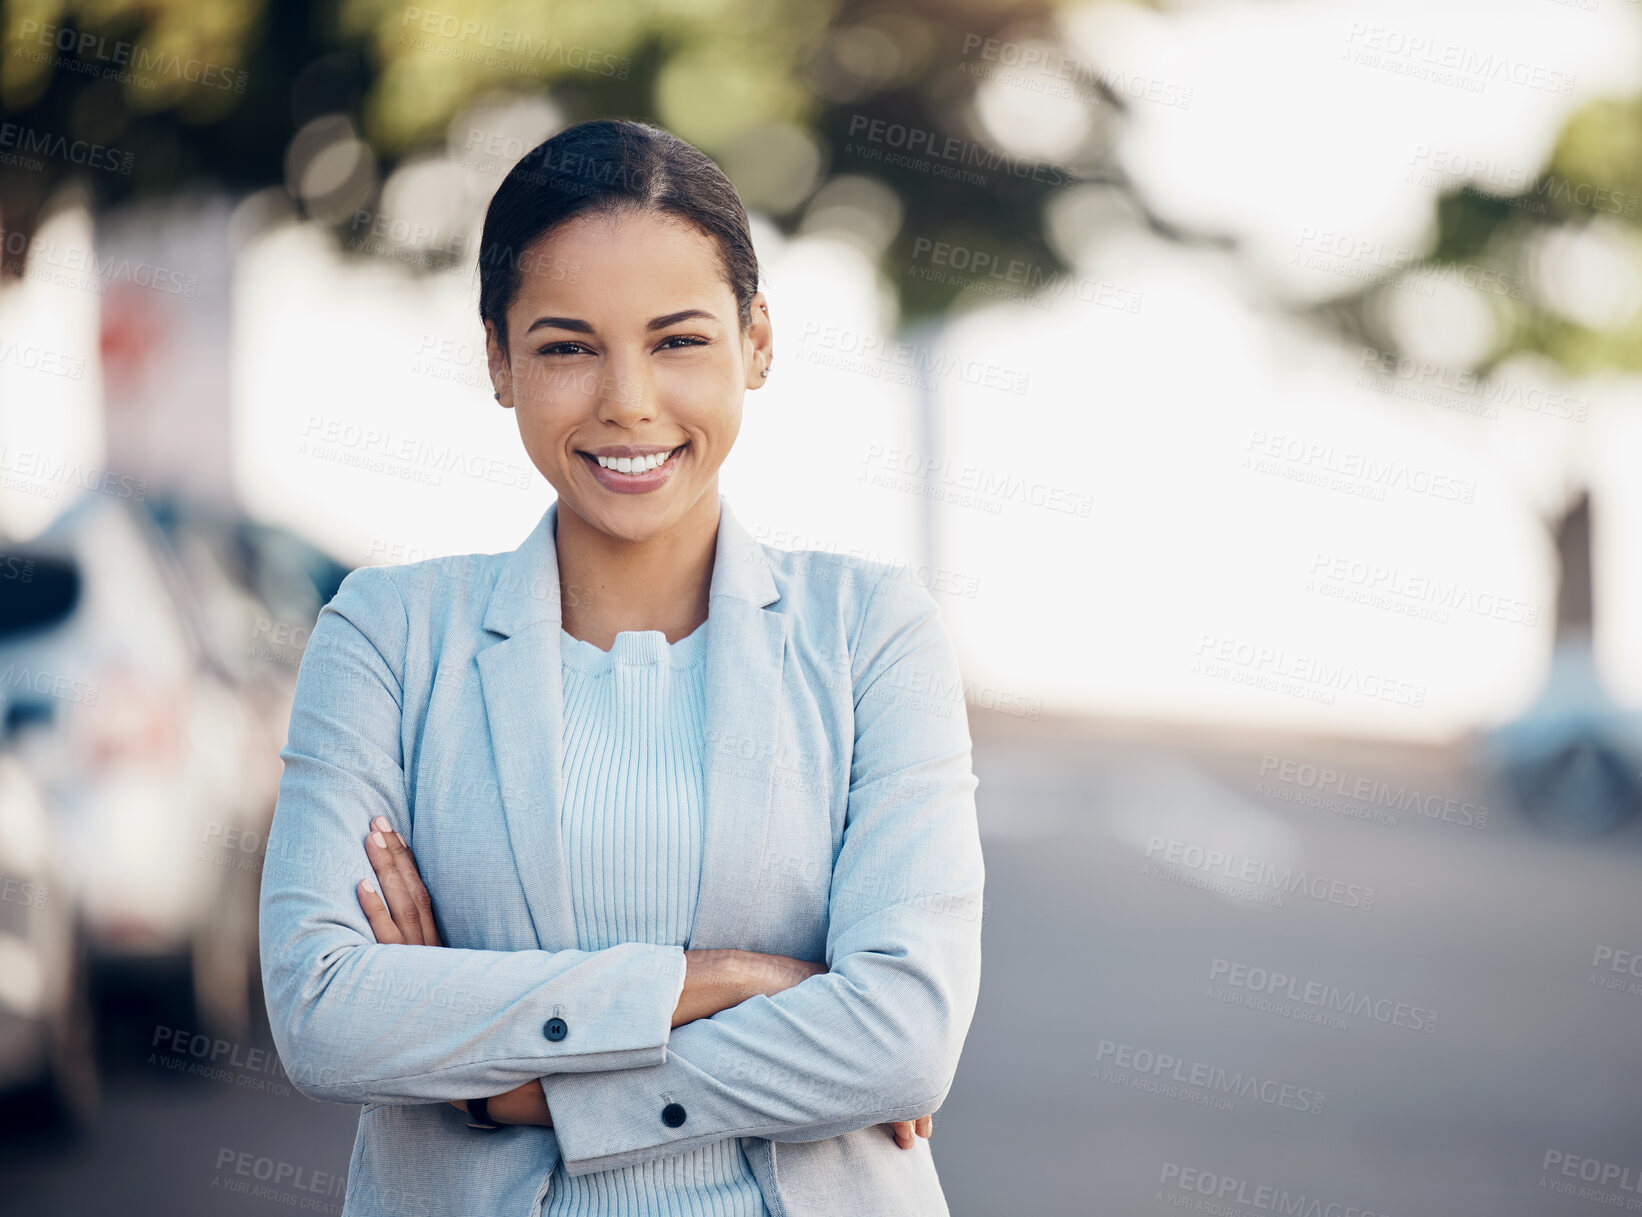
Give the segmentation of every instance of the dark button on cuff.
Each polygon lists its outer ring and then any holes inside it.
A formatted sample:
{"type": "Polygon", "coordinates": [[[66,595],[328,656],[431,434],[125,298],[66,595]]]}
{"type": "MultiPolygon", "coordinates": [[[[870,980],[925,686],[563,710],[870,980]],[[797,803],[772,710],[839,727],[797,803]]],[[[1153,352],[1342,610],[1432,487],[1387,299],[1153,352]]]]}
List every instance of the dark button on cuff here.
{"type": "Polygon", "coordinates": [[[567,1025],[563,1019],[556,1017],[547,1020],[544,1029],[544,1033],[547,1039],[555,1042],[563,1040],[566,1036],[568,1030],[567,1025]]]}
{"type": "Polygon", "coordinates": [[[687,1115],[684,1107],[677,1103],[669,1103],[662,1110],[661,1115],[662,1123],[671,1128],[677,1128],[685,1123],[687,1115]]]}

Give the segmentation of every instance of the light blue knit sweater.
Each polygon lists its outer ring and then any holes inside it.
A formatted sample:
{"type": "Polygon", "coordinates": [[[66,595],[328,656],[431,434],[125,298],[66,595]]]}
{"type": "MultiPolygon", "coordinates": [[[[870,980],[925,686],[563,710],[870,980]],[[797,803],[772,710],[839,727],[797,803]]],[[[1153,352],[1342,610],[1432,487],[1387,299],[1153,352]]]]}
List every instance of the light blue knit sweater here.
{"type": "MultiPolygon", "coordinates": [[[[561,630],[564,742],[560,818],[579,948],[591,952],[629,941],[684,946],[690,935],[698,895],[704,824],[706,622],[691,634],[670,645],[660,630],[621,631],[608,653],[561,630]]],[[[729,1138],[674,1156],[576,1178],[558,1170],[549,1189],[543,1217],[769,1217],[739,1141],[729,1138]]]]}

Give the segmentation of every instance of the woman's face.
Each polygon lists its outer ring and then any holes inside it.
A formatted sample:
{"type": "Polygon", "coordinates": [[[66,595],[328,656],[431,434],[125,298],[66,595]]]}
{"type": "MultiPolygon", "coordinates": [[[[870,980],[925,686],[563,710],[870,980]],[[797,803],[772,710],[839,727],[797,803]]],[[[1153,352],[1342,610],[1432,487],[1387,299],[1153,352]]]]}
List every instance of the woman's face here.
{"type": "Polygon", "coordinates": [[[749,330],[740,329],[736,299],[725,279],[714,240],[687,223],[651,214],[621,213],[579,217],[538,241],[521,258],[519,291],[507,312],[508,345],[502,352],[492,325],[487,325],[489,368],[502,405],[515,411],[522,441],[534,465],[555,488],[561,504],[607,535],[641,542],[666,534],[708,493],[717,496],[717,472],[739,433],[744,390],[762,385],[771,354],[771,335],[762,292],[754,299],[749,330]],[[632,459],[629,472],[599,466],[599,457],[632,459]],[[642,454],[667,454],[661,466],[645,471],[642,454]]]}

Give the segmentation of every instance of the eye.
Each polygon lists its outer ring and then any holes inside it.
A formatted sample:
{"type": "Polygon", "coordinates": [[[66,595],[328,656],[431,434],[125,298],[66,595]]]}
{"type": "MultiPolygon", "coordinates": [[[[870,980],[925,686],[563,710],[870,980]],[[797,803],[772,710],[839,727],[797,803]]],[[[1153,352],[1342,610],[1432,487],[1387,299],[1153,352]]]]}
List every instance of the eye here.
{"type": "Polygon", "coordinates": [[[539,355],[572,355],[584,353],[588,353],[588,349],[581,343],[570,341],[547,344],[538,350],[539,355]]]}
{"type": "Polygon", "coordinates": [[[663,340],[658,349],[682,349],[686,347],[708,345],[708,340],[699,336],[687,335],[673,335],[663,340]],[[677,346],[671,344],[683,344],[677,346]]]}

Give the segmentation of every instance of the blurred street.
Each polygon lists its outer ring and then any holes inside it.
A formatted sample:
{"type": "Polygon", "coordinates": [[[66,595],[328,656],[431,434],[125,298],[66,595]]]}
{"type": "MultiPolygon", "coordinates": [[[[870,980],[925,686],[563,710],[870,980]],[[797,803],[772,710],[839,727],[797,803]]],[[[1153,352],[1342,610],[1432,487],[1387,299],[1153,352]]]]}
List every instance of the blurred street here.
{"type": "MultiPolygon", "coordinates": [[[[907,580],[934,599],[962,680],[908,684],[924,708],[968,707],[988,878],[980,1002],[932,1146],[953,1217],[1198,1213],[1221,1217],[1567,1217],[1642,1210],[1642,121],[1642,0],[1151,3],[1146,0],[864,0],[425,6],[386,0],[37,0],[0,21],[0,1216],[340,1214],[359,1110],[297,1093],[273,1050],[256,954],[261,870],[308,639],[349,572],[515,550],[557,498],[575,507],[584,456],[681,452],[702,481],[619,509],[681,522],[711,484],[763,547],[907,580]],[[674,184],[706,208],[726,283],[637,259],[632,295],[581,246],[567,207],[676,199],[609,156],[559,157],[599,118],[649,123],[706,157],[674,184]],[[727,284],[744,316],[742,344],[656,328],[728,319],[727,284]],[[722,443],[669,446],[710,415],[735,422],[722,443]],[[574,320],[575,343],[527,336],[574,320]]],[[[489,774],[426,719],[393,775],[369,748],[334,776],[417,801],[429,773],[489,774]]],[[[681,535],[605,520],[611,539],[670,546],[681,535]]],[[[483,675],[453,662],[431,658],[441,691],[483,675]]],[[[577,582],[559,570],[560,624],[576,627],[577,582]]],[[[601,619],[638,617],[598,579],[601,619]]],[[[781,683],[813,670],[794,640],[781,683]]],[[[403,636],[441,638],[438,613],[403,636]]]]}
{"type": "MultiPolygon", "coordinates": [[[[1552,840],[1494,797],[1454,751],[1251,738],[1204,744],[1123,736],[1100,724],[1037,723],[971,711],[988,873],[983,990],[957,1083],[935,1123],[934,1150],[954,1216],[1160,1213],[1174,1206],[1198,1211],[1477,1215],[1602,1213],[1635,1204],[1641,1168],[1634,1132],[1642,1125],[1642,981],[1625,961],[1642,946],[1642,834],[1635,823],[1595,844],[1552,840]],[[1606,1189],[1579,1179],[1613,1165],[1606,1189]],[[1190,886],[1194,875],[1230,894],[1190,886]],[[1311,789],[1324,806],[1294,801],[1311,789]]],[[[129,1008],[119,1039],[104,1044],[107,1094],[103,1124],[79,1147],[17,1133],[0,1141],[0,1190],[11,1212],[92,1212],[107,1204],[106,1180],[121,1180],[123,1211],[181,1216],[339,1211],[357,1109],[311,1102],[291,1090],[268,1058],[265,1028],[210,1061],[161,1008],[129,1008]],[[274,1171],[282,1181],[273,1200],[252,1193],[274,1171]]]]}

